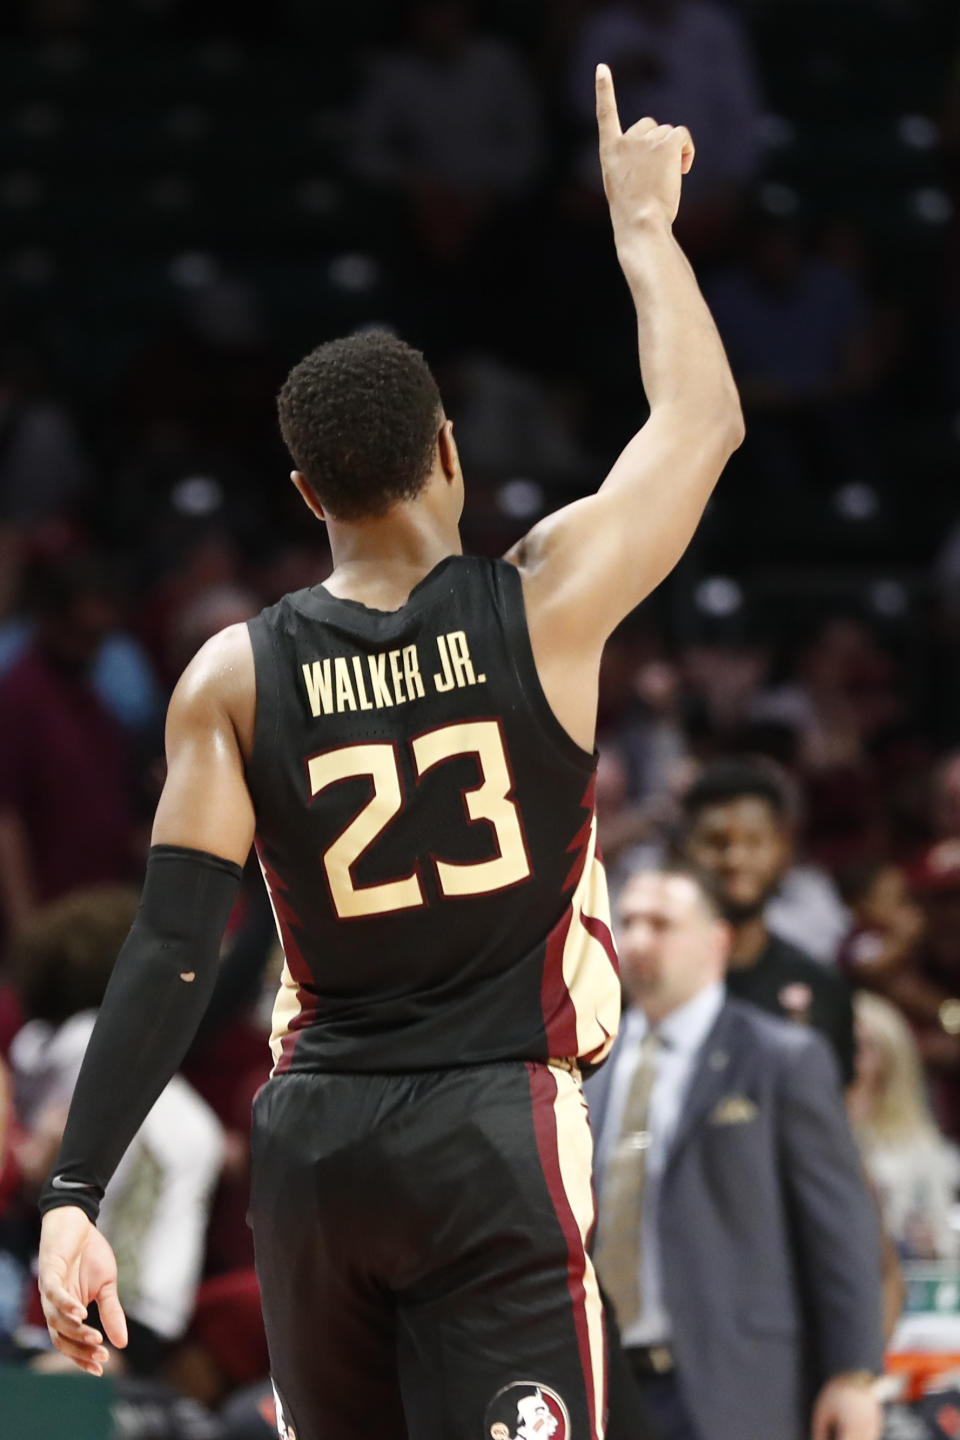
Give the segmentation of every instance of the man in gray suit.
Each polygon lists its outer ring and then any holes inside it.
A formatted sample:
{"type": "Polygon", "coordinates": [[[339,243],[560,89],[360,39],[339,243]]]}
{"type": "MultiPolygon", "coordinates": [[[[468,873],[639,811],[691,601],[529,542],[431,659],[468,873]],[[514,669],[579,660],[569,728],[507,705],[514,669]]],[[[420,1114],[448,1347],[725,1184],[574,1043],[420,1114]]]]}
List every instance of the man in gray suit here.
{"type": "MultiPolygon", "coordinates": [[[[596,1146],[595,1171],[600,1210],[593,1254],[646,1415],[667,1440],[877,1440],[881,1422],[872,1382],[882,1363],[880,1249],[877,1219],[847,1124],[835,1059],[821,1036],[726,996],[723,981],[731,937],[703,877],[682,864],[632,876],[619,902],[619,945],[628,1007],[611,1060],[586,1085],[596,1146]]],[[[609,1440],[635,1433],[629,1384],[617,1386],[614,1354],[609,1440]]]]}

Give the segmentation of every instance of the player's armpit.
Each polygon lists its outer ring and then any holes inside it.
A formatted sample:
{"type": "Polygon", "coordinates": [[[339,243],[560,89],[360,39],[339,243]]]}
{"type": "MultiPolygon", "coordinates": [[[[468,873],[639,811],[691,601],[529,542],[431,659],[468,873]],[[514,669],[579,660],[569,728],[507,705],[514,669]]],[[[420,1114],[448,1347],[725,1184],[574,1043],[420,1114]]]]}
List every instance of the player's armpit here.
{"type": "Polygon", "coordinates": [[[191,661],[178,683],[169,706],[166,729],[167,776],[157,810],[152,835],[152,844],[173,845],[201,851],[244,865],[252,843],[255,824],[253,805],[245,778],[244,757],[251,749],[256,705],[256,685],[252,650],[246,625],[234,625],[214,636],[191,661]]]}
{"type": "Polygon", "coordinates": [[[685,408],[665,406],[654,414],[622,452],[600,490],[544,518],[508,556],[521,570],[532,642],[539,655],[559,647],[568,655],[597,656],[610,632],[672,571],[689,543],[720,473],[741,438],[734,413],[720,406],[715,417],[693,416],[685,408]]]}

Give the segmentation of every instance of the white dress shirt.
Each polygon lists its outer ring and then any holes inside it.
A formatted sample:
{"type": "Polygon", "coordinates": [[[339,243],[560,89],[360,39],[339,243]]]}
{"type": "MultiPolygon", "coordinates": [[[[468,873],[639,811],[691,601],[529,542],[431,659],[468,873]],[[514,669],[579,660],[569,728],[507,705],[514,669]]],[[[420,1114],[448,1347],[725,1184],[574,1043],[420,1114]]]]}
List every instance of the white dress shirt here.
{"type": "MultiPolygon", "coordinates": [[[[225,1153],[224,1132],[214,1112],[179,1074],[164,1088],[118,1165],[104,1196],[98,1226],[113,1247],[118,1261],[120,1298],[128,1315],[169,1341],[180,1339],[189,1324],[202,1271],[209,1211],[225,1153]]],[[[28,1127],[40,1123],[45,1112],[65,1116],[96,1017],[96,1011],[80,1011],[57,1028],[33,1019],[18,1032],[10,1053],[22,1113],[28,1127]]]]}
{"type": "MultiPolygon", "coordinates": [[[[641,1225],[642,1233],[639,1284],[642,1309],[637,1321],[621,1334],[626,1346],[660,1345],[671,1338],[672,1326],[664,1304],[658,1234],[659,1188],[700,1050],[713,1027],[725,999],[724,985],[719,981],[708,986],[664,1019],[657,1029],[662,1041],[655,1058],[655,1076],[648,1113],[649,1146],[646,1156],[641,1225]]],[[[606,1117],[597,1145],[597,1171],[601,1178],[610,1154],[619,1137],[628,1093],[639,1058],[640,1046],[650,1026],[643,1011],[632,1006],[623,1017],[623,1038],[614,1059],[606,1117]]]]}

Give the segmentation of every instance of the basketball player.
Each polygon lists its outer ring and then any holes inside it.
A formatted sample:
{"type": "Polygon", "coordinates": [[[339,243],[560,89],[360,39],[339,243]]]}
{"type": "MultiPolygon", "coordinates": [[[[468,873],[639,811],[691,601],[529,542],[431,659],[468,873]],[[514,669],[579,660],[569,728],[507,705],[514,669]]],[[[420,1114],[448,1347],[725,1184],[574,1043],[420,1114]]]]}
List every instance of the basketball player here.
{"type": "Polygon", "coordinates": [[[107,1352],[84,1312],[94,1300],[108,1340],[125,1343],[113,1256],[93,1222],[116,1161],[184,1055],[212,987],[222,935],[254,837],[287,960],[273,1024],[274,1073],[254,1104],[251,1216],[282,1434],[301,1440],[470,1440],[502,1433],[504,1393],[548,1397],[557,1440],[604,1435],[602,1310],[585,1243],[592,1224],[591,1143],[578,1073],[605,1058],[618,1022],[619,987],[593,808],[598,662],[607,635],[674,567],[743,428],[738,398],[718,334],[671,228],[694,150],[689,133],[644,119],[622,134],[609,69],[599,67],[596,86],[601,158],[618,255],[635,302],[649,418],[597,492],[548,517],[500,562],[462,556],[458,529],[464,486],[451,426],[423,357],[387,335],[361,335],[322,346],[293,369],[280,394],[280,420],[304,503],[328,525],[335,570],[325,584],[286,597],[254,620],[216,635],[187,667],[171,701],[167,725],[168,776],[158,808],[140,913],[120,956],[77,1087],[62,1149],[43,1196],[40,1290],[53,1343],[84,1370],[99,1375],[107,1352]]]}

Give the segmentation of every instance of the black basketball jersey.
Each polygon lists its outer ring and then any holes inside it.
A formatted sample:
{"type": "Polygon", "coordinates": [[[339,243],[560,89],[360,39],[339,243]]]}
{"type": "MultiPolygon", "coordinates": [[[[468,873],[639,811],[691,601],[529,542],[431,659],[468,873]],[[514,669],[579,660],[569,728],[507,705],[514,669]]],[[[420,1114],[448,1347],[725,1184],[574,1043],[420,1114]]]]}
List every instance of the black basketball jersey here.
{"type": "Polygon", "coordinates": [[[249,622],[256,669],[257,707],[254,747],[247,775],[257,814],[257,848],[286,960],[273,1025],[274,1071],[411,1071],[506,1059],[542,1061],[572,1056],[595,1064],[607,1054],[618,1022],[620,991],[604,872],[596,850],[595,761],[572,740],[554,716],[539,684],[527,631],[520,575],[509,562],[452,556],[441,560],[394,613],[331,596],[322,586],[290,594],[249,622]]]}

